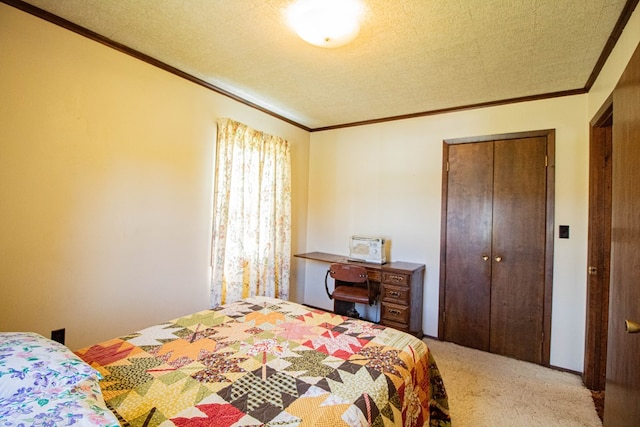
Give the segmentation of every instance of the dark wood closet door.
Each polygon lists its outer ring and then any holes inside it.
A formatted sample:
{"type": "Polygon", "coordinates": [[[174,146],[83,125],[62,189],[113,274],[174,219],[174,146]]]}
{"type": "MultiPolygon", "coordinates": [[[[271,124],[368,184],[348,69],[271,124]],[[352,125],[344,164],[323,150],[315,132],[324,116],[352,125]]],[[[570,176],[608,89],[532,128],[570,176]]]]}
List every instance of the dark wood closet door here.
{"type": "Polygon", "coordinates": [[[640,47],[633,56],[614,91],[613,102],[615,112],[613,120],[612,222],[610,302],[604,421],[605,426],[640,426],[640,333],[629,333],[624,325],[626,320],[640,323],[640,47]]]}
{"type": "Polygon", "coordinates": [[[443,175],[443,204],[440,312],[439,338],[462,345],[548,366],[549,349],[547,332],[550,328],[550,295],[553,252],[553,223],[548,220],[553,204],[553,181],[546,164],[548,158],[553,159],[553,131],[537,131],[524,134],[496,135],[495,140],[469,141],[445,141],[444,156],[447,166],[443,175]]]}
{"type": "Polygon", "coordinates": [[[539,137],[495,142],[494,151],[493,232],[492,255],[490,352],[540,364],[542,359],[545,257],[546,203],[546,138],[539,137]]]}
{"type": "Polygon", "coordinates": [[[493,142],[450,145],[448,153],[448,192],[446,226],[446,261],[445,340],[457,343],[461,345],[488,351],[489,346],[491,264],[491,244],[493,177],[493,142]]]}

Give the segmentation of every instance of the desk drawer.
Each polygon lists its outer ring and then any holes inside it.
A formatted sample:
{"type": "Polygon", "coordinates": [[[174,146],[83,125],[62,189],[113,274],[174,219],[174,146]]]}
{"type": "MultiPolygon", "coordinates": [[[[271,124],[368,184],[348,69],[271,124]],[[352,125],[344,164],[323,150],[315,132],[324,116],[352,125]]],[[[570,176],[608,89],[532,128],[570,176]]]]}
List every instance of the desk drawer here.
{"type": "Polygon", "coordinates": [[[384,321],[388,321],[400,323],[406,325],[408,324],[410,311],[408,306],[397,305],[393,304],[383,303],[381,305],[382,311],[381,316],[384,321]]]}
{"type": "Polygon", "coordinates": [[[405,304],[409,305],[409,300],[410,290],[408,287],[396,286],[385,284],[382,287],[382,292],[381,299],[384,301],[388,301],[403,305],[405,304]]]}
{"type": "Polygon", "coordinates": [[[400,323],[392,321],[386,320],[388,319],[383,319],[382,324],[387,327],[391,327],[395,329],[397,329],[401,331],[410,333],[408,325],[405,323],[400,323]]]}
{"type": "Polygon", "coordinates": [[[379,284],[382,280],[381,279],[381,273],[379,270],[375,270],[367,269],[367,273],[369,281],[378,282],[379,284]]]}
{"type": "Polygon", "coordinates": [[[405,274],[401,274],[392,272],[383,272],[383,282],[385,283],[398,285],[403,286],[408,286],[410,282],[410,276],[405,274]]]}

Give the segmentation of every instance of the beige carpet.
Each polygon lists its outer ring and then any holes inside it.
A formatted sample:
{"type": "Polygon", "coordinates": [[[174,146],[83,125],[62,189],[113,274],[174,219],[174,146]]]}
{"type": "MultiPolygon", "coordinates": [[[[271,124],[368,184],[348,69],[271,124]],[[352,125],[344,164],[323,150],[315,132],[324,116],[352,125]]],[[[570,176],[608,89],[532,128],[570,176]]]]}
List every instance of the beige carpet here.
{"type": "Polygon", "coordinates": [[[538,365],[459,346],[454,344],[425,338],[441,372],[448,395],[453,427],[480,426],[602,426],[589,391],[584,387],[579,376],[546,368],[538,365]]]}

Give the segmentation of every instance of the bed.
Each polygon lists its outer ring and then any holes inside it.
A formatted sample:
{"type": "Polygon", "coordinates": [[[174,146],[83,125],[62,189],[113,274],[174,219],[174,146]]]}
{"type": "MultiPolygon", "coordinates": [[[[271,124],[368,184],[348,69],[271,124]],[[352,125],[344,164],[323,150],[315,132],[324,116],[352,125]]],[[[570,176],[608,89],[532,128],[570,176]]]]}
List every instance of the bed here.
{"type": "Polygon", "coordinates": [[[361,320],[355,320],[290,302],[264,297],[255,297],[196,313],[79,350],[75,353],[101,375],[100,385],[104,401],[123,426],[335,426],[403,425],[408,426],[450,426],[450,420],[446,392],[435,362],[425,343],[408,334],[361,320]]]}

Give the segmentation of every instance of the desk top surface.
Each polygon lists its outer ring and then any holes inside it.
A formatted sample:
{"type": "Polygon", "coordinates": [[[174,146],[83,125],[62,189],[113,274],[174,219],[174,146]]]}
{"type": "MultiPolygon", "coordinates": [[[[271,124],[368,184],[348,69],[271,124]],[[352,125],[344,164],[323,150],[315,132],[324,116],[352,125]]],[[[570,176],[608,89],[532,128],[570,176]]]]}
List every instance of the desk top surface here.
{"type": "Polygon", "coordinates": [[[426,265],[422,264],[399,261],[388,262],[384,264],[369,263],[349,260],[347,256],[340,255],[322,252],[307,252],[309,253],[295,254],[294,257],[330,263],[340,263],[361,265],[369,269],[388,271],[413,272],[424,269],[426,265]]]}

